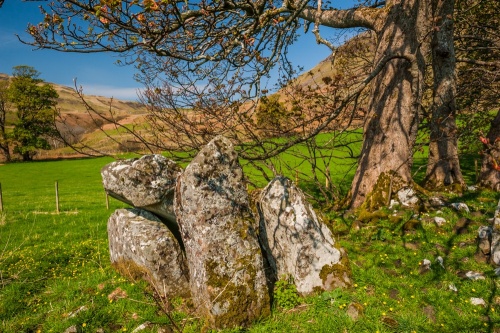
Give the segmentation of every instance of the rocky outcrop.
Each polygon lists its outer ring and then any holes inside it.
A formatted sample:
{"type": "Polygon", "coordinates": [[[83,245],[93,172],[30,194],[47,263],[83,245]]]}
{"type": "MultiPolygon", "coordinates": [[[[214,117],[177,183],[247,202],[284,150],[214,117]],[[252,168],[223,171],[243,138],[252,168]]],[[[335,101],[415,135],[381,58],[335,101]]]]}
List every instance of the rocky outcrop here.
{"type": "Polygon", "coordinates": [[[178,242],[165,224],[152,214],[146,211],[138,209],[118,209],[109,218],[107,227],[108,233],[110,256],[112,265],[123,275],[133,279],[144,278],[150,282],[159,294],[168,297],[190,297],[190,292],[188,279],[189,275],[185,256],[178,242]]]}
{"type": "Polygon", "coordinates": [[[175,197],[175,210],[186,252],[190,274],[190,283],[193,302],[200,316],[205,319],[208,326],[218,328],[246,326],[253,321],[270,313],[270,300],[264,272],[262,256],[255,231],[251,225],[253,217],[248,206],[248,197],[245,187],[242,170],[238,162],[237,154],[229,140],[219,136],[200,151],[178,179],[175,197]]]}
{"type": "Polygon", "coordinates": [[[183,171],[177,164],[161,155],[146,155],[138,159],[130,159],[112,162],[102,168],[101,173],[105,190],[108,194],[117,199],[133,206],[139,208],[149,211],[163,219],[174,232],[178,228],[173,210],[173,203],[176,179],[183,171]]]}
{"type": "Polygon", "coordinates": [[[260,239],[270,265],[275,273],[276,277],[290,276],[297,287],[297,291],[303,294],[308,294],[318,290],[330,290],[340,287],[345,287],[351,284],[349,268],[345,252],[336,245],[329,229],[317,216],[312,207],[306,200],[303,194],[289,179],[282,177],[277,177],[263,190],[257,203],[260,216],[260,239]]]}

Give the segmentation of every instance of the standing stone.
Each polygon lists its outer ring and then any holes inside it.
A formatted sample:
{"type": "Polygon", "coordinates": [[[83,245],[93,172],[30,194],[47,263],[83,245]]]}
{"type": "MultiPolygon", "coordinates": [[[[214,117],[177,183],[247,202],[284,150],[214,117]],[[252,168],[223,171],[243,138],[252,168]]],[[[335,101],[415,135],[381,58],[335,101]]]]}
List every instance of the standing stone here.
{"type": "Polygon", "coordinates": [[[175,189],[176,179],[183,171],[177,164],[161,155],[146,155],[138,159],[130,159],[112,162],[102,168],[101,173],[105,190],[108,194],[117,199],[133,206],[139,208],[149,211],[162,218],[174,232],[178,228],[173,210],[173,202],[175,189]]]}
{"type": "Polygon", "coordinates": [[[222,136],[218,136],[202,149],[187,167],[182,175],[178,178],[175,201],[175,211],[186,251],[190,274],[190,283],[193,302],[201,317],[205,319],[207,325],[216,328],[223,328],[249,325],[252,321],[270,314],[270,299],[263,266],[263,259],[256,234],[252,224],[253,217],[250,210],[242,169],[238,162],[238,157],[230,141],[222,136]]]}
{"type": "Polygon", "coordinates": [[[331,233],[327,226],[319,220],[311,205],[307,202],[304,195],[289,179],[282,177],[277,177],[263,190],[258,205],[260,213],[260,234],[261,242],[270,264],[277,278],[290,276],[296,285],[298,293],[307,294],[317,290],[330,290],[340,287],[348,287],[351,283],[347,257],[343,249],[336,247],[331,233]]]}
{"type": "Polygon", "coordinates": [[[495,213],[493,221],[493,228],[491,240],[491,249],[490,253],[491,255],[491,259],[496,265],[500,265],[500,201],[499,199],[495,213]]]}
{"type": "Polygon", "coordinates": [[[108,234],[111,264],[122,274],[132,279],[143,278],[149,281],[160,295],[170,297],[190,297],[189,276],[185,255],[176,239],[164,223],[151,213],[138,209],[117,209],[108,220],[108,234]]]}

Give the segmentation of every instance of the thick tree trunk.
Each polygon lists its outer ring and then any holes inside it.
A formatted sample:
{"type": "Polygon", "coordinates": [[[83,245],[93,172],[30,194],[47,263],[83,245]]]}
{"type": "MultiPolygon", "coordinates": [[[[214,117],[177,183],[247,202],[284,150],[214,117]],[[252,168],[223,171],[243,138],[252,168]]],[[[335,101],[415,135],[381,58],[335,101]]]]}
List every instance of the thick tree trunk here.
{"type": "Polygon", "coordinates": [[[496,191],[500,191],[500,112],[499,110],[496,116],[492,121],[490,129],[486,139],[484,155],[482,164],[478,183],[482,186],[496,191]]]}
{"type": "Polygon", "coordinates": [[[425,36],[429,31],[429,0],[424,1],[412,0],[403,0],[389,7],[389,12],[383,26],[377,30],[378,41],[375,64],[388,56],[396,56],[383,69],[374,80],[370,105],[364,128],[364,140],[360,159],[351,189],[350,208],[356,208],[365,203],[367,209],[375,209],[379,206],[387,204],[392,191],[411,182],[412,149],[415,141],[418,123],[418,113],[422,95],[425,66],[424,56],[428,49],[430,43],[426,41],[425,36]]]}
{"type": "Polygon", "coordinates": [[[430,138],[428,164],[424,184],[427,188],[439,188],[453,184],[458,184],[461,188],[465,185],[458,159],[458,143],[457,130],[455,118],[456,108],[455,98],[456,94],[455,65],[455,55],[453,43],[453,22],[454,0],[440,0],[434,2],[435,6],[433,11],[436,25],[434,30],[432,42],[432,64],[434,79],[432,112],[430,123],[430,138]]]}

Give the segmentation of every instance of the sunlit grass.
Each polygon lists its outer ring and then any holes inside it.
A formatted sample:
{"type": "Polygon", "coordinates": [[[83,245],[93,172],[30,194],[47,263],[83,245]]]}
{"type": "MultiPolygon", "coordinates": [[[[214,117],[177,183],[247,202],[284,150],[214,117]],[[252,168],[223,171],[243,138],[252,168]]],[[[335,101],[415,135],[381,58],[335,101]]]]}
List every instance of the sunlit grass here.
{"type": "MultiPolygon", "coordinates": [[[[110,265],[106,226],[111,211],[126,205],[110,200],[111,209],[107,211],[99,170],[112,159],[102,158],[51,162],[19,163],[0,166],[0,181],[3,189],[4,209],[0,217],[0,332],[64,332],[68,327],[75,326],[79,332],[130,332],[145,322],[152,324],[142,332],[157,332],[160,326],[169,326],[169,321],[156,305],[144,281],[130,281],[117,274],[110,265]],[[57,179],[59,186],[61,213],[55,215],[55,194],[54,183],[57,179]],[[123,298],[109,298],[118,287],[125,293],[123,298]]],[[[450,202],[463,201],[469,205],[471,214],[463,214],[446,207],[440,212],[405,212],[400,220],[388,220],[393,211],[385,210],[386,217],[367,223],[358,231],[351,228],[355,219],[340,212],[328,211],[324,213],[338,243],[348,251],[352,271],[353,287],[346,290],[335,290],[304,298],[303,303],[292,309],[274,308],[272,316],[257,322],[246,331],[253,332],[495,332],[500,325],[500,308],[499,281],[492,266],[475,261],[477,228],[492,217],[499,196],[494,192],[470,192],[462,197],[449,197],[450,202]],[[472,220],[466,233],[458,235],[453,228],[462,216],[472,220]],[[484,273],[484,280],[471,281],[460,274],[470,270],[484,273]],[[424,274],[419,273],[420,264],[425,258],[432,262],[432,269],[424,274]],[[438,228],[431,220],[437,213],[449,222],[438,228]],[[404,225],[410,218],[421,222],[415,229],[407,230],[404,225]],[[472,297],[483,298],[486,306],[476,306],[469,303],[472,297]],[[359,310],[359,318],[353,319],[350,310],[355,305],[359,310]],[[438,255],[444,259],[444,269],[436,261],[438,255]]],[[[181,303],[174,311],[174,316],[185,332],[199,332],[203,325],[181,303]]],[[[239,332],[236,328],[225,332],[239,332]]]]}

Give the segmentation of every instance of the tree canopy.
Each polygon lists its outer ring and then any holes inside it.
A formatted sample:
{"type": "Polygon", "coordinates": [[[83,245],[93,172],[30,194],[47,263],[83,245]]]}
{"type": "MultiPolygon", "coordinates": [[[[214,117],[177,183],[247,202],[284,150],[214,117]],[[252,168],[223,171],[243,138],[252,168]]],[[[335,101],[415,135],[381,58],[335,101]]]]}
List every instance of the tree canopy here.
{"type": "Polygon", "coordinates": [[[53,1],[43,12],[44,22],[27,27],[34,40],[28,42],[38,47],[67,52],[117,52],[123,54],[125,63],[133,63],[139,70],[138,78],[147,88],[142,98],[150,106],[152,123],[159,133],[182,143],[188,149],[196,150],[216,133],[227,135],[239,144],[241,156],[250,161],[263,160],[281,153],[296,144],[308,141],[318,134],[341,124],[347,128],[355,116],[363,110],[364,117],[363,144],[350,194],[349,205],[354,208],[362,205],[371,209],[387,202],[389,197],[401,187],[412,186],[413,151],[422,114],[428,113],[430,133],[427,185],[435,188],[455,184],[465,186],[458,160],[458,137],[456,127],[456,58],[454,46],[454,19],[456,0],[418,0],[366,1],[349,9],[341,10],[321,1],[297,0],[271,1],[259,0],[187,1],[121,0],[87,1],[53,1]],[[308,99],[294,99],[294,113],[301,113],[300,117],[288,119],[294,124],[285,128],[291,135],[284,141],[269,140],[260,136],[255,124],[256,98],[266,94],[260,86],[261,78],[275,66],[282,68],[286,81],[294,70],[287,58],[288,47],[296,40],[302,27],[315,35],[317,42],[337,51],[336,47],[320,33],[326,28],[358,28],[373,32],[372,51],[367,57],[367,64],[354,79],[328,77],[328,84],[332,89],[317,91],[299,89],[298,94],[308,99]],[[430,88],[432,97],[428,110],[424,109],[424,94],[430,88]],[[368,95],[361,105],[360,100],[368,95]]]}

